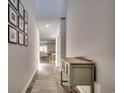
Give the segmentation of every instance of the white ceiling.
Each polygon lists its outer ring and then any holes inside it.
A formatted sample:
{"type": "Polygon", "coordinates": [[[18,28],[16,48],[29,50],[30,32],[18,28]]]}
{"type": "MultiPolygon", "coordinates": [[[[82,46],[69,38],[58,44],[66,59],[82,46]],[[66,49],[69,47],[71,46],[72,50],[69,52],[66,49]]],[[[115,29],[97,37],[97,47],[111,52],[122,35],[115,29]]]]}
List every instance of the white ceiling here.
{"type": "Polygon", "coordinates": [[[36,16],[39,17],[65,17],[65,13],[66,7],[65,8],[66,4],[66,1],[68,0],[35,0],[36,2],[35,1],[36,11],[36,16]]]}
{"type": "Polygon", "coordinates": [[[42,41],[51,40],[55,40],[56,38],[57,28],[59,20],[60,19],[54,18],[37,18],[37,24],[39,28],[40,32],[40,40],[42,41]],[[49,25],[49,27],[46,27],[46,25],[49,25]]]}
{"type": "Polygon", "coordinates": [[[68,0],[35,0],[35,7],[36,11],[35,9],[36,15],[36,21],[40,31],[40,40],[42,41],[51,40],[55,40],[56,36],[56,31],[57,33],[56,29],[57,31],[58,18],[60,19],[61,17],[65,17],[66,13],[65,15],[66,6],[65,8],[66,4],[66,1],[68,0]],[[49,24],[49,27],[46,27],[47,24],[49,24]]]}

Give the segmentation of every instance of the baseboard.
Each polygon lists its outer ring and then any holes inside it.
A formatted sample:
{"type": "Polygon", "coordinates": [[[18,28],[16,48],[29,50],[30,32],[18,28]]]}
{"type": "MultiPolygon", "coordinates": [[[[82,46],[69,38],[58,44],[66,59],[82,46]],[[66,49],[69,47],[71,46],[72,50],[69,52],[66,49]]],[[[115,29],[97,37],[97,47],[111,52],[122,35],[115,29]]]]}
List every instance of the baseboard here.
{"type": "Polygon", "coordinates": [[[24,90],[20,93],[25,93],[31,82],[37,70],[37,68],[35,68],[34,72],[32,74],[27,83],[23,89],[24,90]]]}

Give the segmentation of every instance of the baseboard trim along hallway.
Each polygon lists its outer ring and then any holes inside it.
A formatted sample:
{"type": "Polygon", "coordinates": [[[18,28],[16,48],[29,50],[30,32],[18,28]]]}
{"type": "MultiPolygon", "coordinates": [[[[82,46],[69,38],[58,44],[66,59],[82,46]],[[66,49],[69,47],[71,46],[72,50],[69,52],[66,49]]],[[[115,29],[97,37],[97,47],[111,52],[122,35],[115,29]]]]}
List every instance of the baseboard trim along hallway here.
{"type": "Polygon", "coordinates": [[[26,93],[26,91],[30,84],[34,76],[38,69],[37,67],[36,67],[28,81],[23,89],[21,93],[26,93]]]}

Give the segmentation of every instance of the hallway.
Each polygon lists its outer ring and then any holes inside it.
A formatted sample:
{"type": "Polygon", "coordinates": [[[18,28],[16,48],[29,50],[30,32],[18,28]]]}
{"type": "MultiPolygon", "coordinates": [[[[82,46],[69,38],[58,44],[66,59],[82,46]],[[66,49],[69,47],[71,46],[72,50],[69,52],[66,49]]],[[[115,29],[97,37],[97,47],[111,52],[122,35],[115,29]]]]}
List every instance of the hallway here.
{"type": "Polygon", "coordinates": [[[92,85],[92,93],[115,93],[115,18],[115,8],[114,4],[115,4],[114,0],[8,0],[8,93],[69,93],[61,86],[60,82],[60,78],[62,75],[59,71],[61,66],[61,70],[64,74],[61,81],[66,82],[62,85],[66,85],[68,90],[73,91],[77,86],[92,85]],[[87,66],[91,68],[84,67],[81,61],[73,60],[72,64],[69,60],[65,60],[68,57],[83,57],[88,59],[93,60],[95,66],[87,66]],[[44,58],[49,57],[53,63],[39,60],[41,57],[44,58]],[[32,79],[36,74],[36,79],[33,80],[34,83],[31,83],[32,79]],[[95,68],[97,70],[90,70],[95,68]],[[75,70],[71,69],[74,68],[75,70]]]}
{"type": "Polygon", "coordinates": [[[59,73],[60,75],[58,68],[54,66],[56,65],[47,62],[44,62],[40,63],[39,67],[38,76],[34,83],[33,87],[32,88],[31,93],[67,93],[66,90],[63,89],[60,84],[60,79],[59,75],[60,77],[59,73]]]}

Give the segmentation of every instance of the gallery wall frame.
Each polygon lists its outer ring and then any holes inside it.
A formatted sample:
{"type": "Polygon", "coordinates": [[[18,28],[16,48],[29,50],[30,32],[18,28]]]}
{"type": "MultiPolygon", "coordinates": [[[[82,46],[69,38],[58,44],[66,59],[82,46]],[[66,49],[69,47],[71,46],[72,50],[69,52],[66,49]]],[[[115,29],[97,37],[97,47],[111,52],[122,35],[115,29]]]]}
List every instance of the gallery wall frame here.
{"type": "Polygon", "coordinates": [[[28,34],[28,24],[26,23],[25,22],[24,29],[25,34],[28,34]]]}
{"type": "Polygon", "coordinates": [[[24,45],[27,46],[28,46],[28,35],[24,35],[24,45]]]}
{"type": "Polygon", "coordinates": [[[28,24],[28,12],[27,14],[26,10],[24,10],[24,19],[27,24],[28,24]]]}
{"type": "Polygon", "coordinates": [[[18,7],[18,11],[20,15],[20,16],[24,18],[24,8],[20,0],[19,0],[18,7]]]}
{"type": "Polygon", "coordinates": [[[18,26],[18,15],[16,11],[12,8],[13,7],[8,4],[8,21],[16,27],[18,26]]]}
{"type": "Polygon", "coordinates": [[[21,0],[8,0],[8,42],[11,43],[21,45],[28,46],[28,14],[25,9],[22,3],[21,4],[21,0]]]}
{"type": "Polygon", "coordinates": [[[18,26],[19,30],[24,31],[24,21],[19,15],[18,17],[18,26]]]}
{"type": "Polygon", "coordinates": [[[23,33],[19,31],[18,34],[18,44],[20,45],[24,45],[24,34],[23,33]]]}
{"type": "Polygon", "coordinates": [[[15,9],[18,10],[18,6],[19,0],[8,0],[15,9]]]}
{"type": "Polygon", "coordinates": [[[9,25],[8,26],[8,42],[10,43],[17,44],[17,38],[18,40],[17,32],[18,32],[13,26],[9,25]]]}

